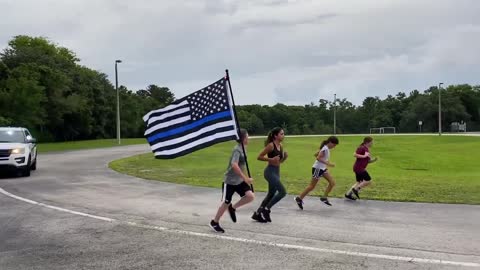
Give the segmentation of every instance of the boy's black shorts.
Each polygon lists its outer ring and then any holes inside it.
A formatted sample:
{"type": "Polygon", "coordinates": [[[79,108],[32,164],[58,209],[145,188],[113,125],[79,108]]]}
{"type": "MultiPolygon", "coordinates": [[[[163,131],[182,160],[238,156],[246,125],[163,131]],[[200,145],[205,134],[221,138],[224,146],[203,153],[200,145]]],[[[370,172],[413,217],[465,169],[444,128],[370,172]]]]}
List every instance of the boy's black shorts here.
{"type": "Polygon", "coordinates": [[[241,184],[236,185],[232,185],[223,183],[223,196],[222,200],[223,200],[225,204],[230,204],[234,193],[236,192],[241,197],[245,196],[246,192],[251,190],[251,187],[246,182],[242,182],[241,184]]]}

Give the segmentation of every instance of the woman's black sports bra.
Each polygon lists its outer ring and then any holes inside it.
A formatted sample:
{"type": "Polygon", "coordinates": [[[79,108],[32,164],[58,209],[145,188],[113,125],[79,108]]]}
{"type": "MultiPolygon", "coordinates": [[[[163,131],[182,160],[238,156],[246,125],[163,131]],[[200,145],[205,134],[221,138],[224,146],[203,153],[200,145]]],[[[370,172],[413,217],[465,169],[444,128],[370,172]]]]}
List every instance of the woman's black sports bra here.
{"type": "Polygon", "coordinates": [[[268,158],[272,158],[276,156],[280,156],[280,159],[283,159],[283,152],[280,150],[278,150],[274,142],[273,144],[274,148],[271,152],[267,153],[268,158]]]}

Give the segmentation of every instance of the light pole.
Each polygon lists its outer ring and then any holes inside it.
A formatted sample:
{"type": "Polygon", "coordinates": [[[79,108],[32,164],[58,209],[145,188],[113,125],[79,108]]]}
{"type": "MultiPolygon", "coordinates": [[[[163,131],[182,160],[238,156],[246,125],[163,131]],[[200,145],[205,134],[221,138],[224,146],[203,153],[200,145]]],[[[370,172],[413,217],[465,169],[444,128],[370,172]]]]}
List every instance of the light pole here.
{"type": "Polygon", "coordinates": [[[334,94],[334,117],[333,130],[333,134],[336,135],[336,94],[334,94]]]}
{"type": "Polygon", "coordinates": [[[120,111],[119,98],[118,81],[118,77],[117,64],[123,62],[120,60],[116,60],[115,63],[115,72],[116,90],[116,96],[117,100],[116,105],[116,126],[117,140],[118,144],[121,144],[120,137],[120,111]]]}
{"type": "Polygon", "coordinates": [[[439,87],[438,88],[439,92],[438,109],[438,131],[440,137],[442,133],[441,116],[441,87],[443,84],[444,83],[439,83],[439,87]]]}

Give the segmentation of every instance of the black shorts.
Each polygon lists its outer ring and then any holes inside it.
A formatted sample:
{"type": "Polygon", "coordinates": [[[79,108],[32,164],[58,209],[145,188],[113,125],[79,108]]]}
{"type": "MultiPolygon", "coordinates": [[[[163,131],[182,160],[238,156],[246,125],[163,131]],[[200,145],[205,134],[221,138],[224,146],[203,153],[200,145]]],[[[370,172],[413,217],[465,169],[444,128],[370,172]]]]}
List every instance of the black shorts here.
{"type": "Polygon", "coordinates": [[[356,177],[356,181],[359,182],[366,181],[370,181],[371,179],[371,178],[367,171],[365,171],[358,173],[359,172],[355,172],[356,177]]]}
{"type": "Polygon", "coordinates": [[[312,178],[317,180],[328,170],[326,169],[320,169],[312,167],[312,178]]]}
{"type": "Polygon", "coordinates": [[[241,184],[236,185],[232,185],[223,183],[222,186],[222,202],[223,200],[225,204],[230,204],[232,200],[233,194],[236,192],[241,197],[245,196],[246,192],[251,190],[251,187],[246,182],[242,182],[241,184]]]}

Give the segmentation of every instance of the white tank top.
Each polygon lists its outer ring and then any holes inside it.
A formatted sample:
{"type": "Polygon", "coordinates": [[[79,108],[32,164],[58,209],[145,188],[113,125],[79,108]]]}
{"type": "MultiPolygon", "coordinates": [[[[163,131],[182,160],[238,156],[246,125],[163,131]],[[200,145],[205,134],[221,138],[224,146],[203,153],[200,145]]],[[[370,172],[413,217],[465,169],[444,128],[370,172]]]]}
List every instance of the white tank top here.
{"type": "MultiPolygon", "coordinates": [[[[319,151],[324,153],[323,156],[322,161],[328,161],[330,156],[330,151],[327,145],[324,145],[321,150],[319,151]]],[[[319,169],[324,170],[327,168],[327,165],[321,162],[320,162],[316,159],[312,167],[319,169]]]]}

